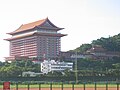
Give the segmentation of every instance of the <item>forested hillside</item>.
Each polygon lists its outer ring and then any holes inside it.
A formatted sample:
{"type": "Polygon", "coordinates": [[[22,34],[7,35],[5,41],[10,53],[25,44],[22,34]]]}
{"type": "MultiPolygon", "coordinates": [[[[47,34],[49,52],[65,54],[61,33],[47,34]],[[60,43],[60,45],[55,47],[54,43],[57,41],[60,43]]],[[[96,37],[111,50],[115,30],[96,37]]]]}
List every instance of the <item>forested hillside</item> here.
{"type": "Polygon", "coordinates": [[[102,37],[102,38],[95,40],[92,41],[92,44],[95,45],[100,45],[104,48],[109,51],[120,51],[120,34],[114,36],[113,37],[105,38],[102,37]]]}
{"type": "MultiPolygon", "coordinates": [[[[78,64],[77,62],[78,66],[77,64],[78,67],[79,75],[84,76],[89,76],[100,75],[111,76],[111,75],[113,76],[120,75],[120,57],[112,57],[114,58],[105,59],[107,60],[103,59],[96,60],[90,59],[78,59],[78,64]]],[[[102,37],[100,39],[94,40],[89,44],[83,44],[79,47],[74,50],[70,50],[70,51],[75,52],[77,52],[75,51],[83,53],[85,52],[91,48],[93,47],[91,46],[99,45],[103,47],[106,51],[116,52],[120,52],[120,34],[110,37],[106,38],[102,37]]]]}
{"type": "Polygon", "coordinates": [[[106,38],[102,37],[99,39],[91,41],[93,42],[89,44],[83,44],[79,47],[74,50],[71,50],[71,51],[84,52],[92,47],[92,45],[100,45],[105,49],[108,51],[119,51],[120,53],[120,34],[110,37],[106,38]]]}

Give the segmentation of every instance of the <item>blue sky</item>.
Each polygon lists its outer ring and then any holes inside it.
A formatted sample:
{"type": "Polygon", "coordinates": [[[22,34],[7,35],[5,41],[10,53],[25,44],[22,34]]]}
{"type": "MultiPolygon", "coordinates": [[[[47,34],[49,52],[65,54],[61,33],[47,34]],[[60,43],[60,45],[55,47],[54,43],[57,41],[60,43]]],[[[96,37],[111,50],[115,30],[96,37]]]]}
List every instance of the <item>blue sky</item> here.
{"type": "Polygon", "coordinates": [[[74,49],[82,44],[87,43],[91,43],[91,41],[97,39],[101,37],[106,37],[115,35],[119,33],[120,33],[120,0],[0,0],[0,14],[1,12],[0,19],[0,34],[1,32],[0,39],[0,52],[1,50],[0,58],[3,62],[5,56],[9,56],[9,42],[3,40],[3,39],[11,37],[12,36],[5,34],[7,33],[15,30],[22,24],[23,24],[39,20],[48,17],[56,26],[60,27],[65,28],[64,30],[60,31],[60,32],[64,34],[68,34],[68,36],[62,38],[61,45],[61,50],[64,51],[70,50],[74,49]]]}

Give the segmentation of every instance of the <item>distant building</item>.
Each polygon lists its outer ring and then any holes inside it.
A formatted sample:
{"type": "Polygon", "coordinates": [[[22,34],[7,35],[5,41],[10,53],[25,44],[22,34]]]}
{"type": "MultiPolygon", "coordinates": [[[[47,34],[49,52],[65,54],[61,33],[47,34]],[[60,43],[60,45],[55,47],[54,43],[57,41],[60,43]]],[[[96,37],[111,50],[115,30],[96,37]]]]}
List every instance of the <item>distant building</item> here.
{"type": "Polygon", "coordinates": [[[111,59],[115,57],[120,57],[120,52],[110,51],[105,50],[102,46],[98,45],[93,45],[92,48],[91,48],[85,52],[83,53],[77,52],[77,55],[76,52],[69,52],[71,51],[65,52],[61,52],[61,59],[63,59],[65,61],[71,61],[69,60],[73,61],[77,59],[75,58],[80,59],[89,59],[100,60],[111,59]]]}
{"type": "Polygon", "coordinates": [[[70,58],[74,60],[77,58],[78,59],[84,59],[93,58],[93,55],[91,54],[85,54],[79,53],[77,54],[72,54],[70,58]]]}
{"type": "Polygon", "coordinates": [[[44,73],[37,73],[29,71],[27,72],[22,72],[22,76],[25,77],[35,77],[39,75],[42,75],[44,73]]]}
{"type": "Polygon", "coordinates": [[[88,54],[77,52],[78,53],[69,51],[67,52],[61,52],[61,59],[65,61],[73,61],[77,59],[75,58],[79,59],[92,58],[93,55],[92,54],[88,54]]]}
{"type": "Polygon", "coordinates": [[[91,58],[96,59],[110,59],[114,57],[120,57],[120,52],[112,51],[108,51],[104,49],[101,45],[93,45],[92,48],[86,51],[87,54],[92,54],[94,56],[91,58]]]}
{"type": "Polygon", "coordinates": [[[41,63],[41,72],[47,74],[48,72],[59,71],[57,72],[62,72],[67,69],[72,70],[73,70],[73,63],[64,62],[60,62],[53,60],[43,60],[45,61],[41,63]]]}
{"type": "Polygon", "coordinates": [[[46,59],[51,58],[56,58],[60,55],[61,47],[61,37],[66,36],[65,34],[58,33],[58,31],[63,29],[64,28],[60,28],[56,26],[47,18],[45,19],[34,22],[22,25],[16,30],[12,32],[8,33],[8,34],[12,35],[12,37],[7,39],[4,39],[10,42],[10,55],[9,57],[5,57],[6,60],[10,60],[10,61],[18,59],[18,60],[22,59],[26,59],[30,58],[28,59],[34,58],[38,60],[39,59],[41,60],[42,58],[46,59]]]}
{"type": "Polygon", "coordinates": [[[69,61],[74,60],[70,57],[74,54],[76,53],[72,52],[66,51],[68,52],[61,52],[60,55],[60,59],[62,60],[69,61]]]}

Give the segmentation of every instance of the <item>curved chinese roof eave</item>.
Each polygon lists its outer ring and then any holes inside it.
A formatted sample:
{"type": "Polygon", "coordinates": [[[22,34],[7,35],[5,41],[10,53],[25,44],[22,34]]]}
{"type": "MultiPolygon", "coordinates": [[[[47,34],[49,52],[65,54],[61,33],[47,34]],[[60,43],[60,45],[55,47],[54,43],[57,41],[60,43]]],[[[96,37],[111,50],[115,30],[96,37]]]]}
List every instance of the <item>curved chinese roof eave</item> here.
{"type": "Polygon", "coordinates": [[[58,34],[45,33],[39,33],[35,32],[35,33],[28,34],[23,36],[20,36],[12,38],[5,39],[3,40],[10,41],[22,38],[29,37],[34,35],[38,36],[36,35],[41,36],[46,36],[59,37],[67,36],[67,34],[63,34],[57,33],[58,34]]]}
{"type": "Polygon", "coordinates": [[[56,26],[47,18],[45,19],[44,19],[30,23],[26,24],[23,25],[23,24],[16,30],[12,32],[6,34],[8,34],[12,35],[23,32],[28,31],[35,28],[36,27],[47,29],[49,28],[46,27],[39,27],[41,26],[46,22],[50,22],[48,23],[54,27],[56,28],[50,28],[50,29],[54,30],[52,29],[59,31],[57,30],[61,30],[65,28],[60,28],[56,26]]]}

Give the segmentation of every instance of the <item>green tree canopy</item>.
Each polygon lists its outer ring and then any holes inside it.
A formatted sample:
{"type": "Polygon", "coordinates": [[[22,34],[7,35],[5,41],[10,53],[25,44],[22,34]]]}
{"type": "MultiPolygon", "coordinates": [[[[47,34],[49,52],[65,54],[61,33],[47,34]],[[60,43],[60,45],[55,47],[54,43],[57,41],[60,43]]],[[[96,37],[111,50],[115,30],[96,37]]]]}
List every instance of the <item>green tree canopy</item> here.
{"type": "Polygon", "coordinates": [[[116,35],[112,37],[106,38],[101,37],[100,39],[94,40],[92,42],[93,45],[100,45],[104,48],[109,51],[120,51],[120,34],[116,35]]]}
{"type": "Polygon", "coordinates": [[[85,52],[93,46],[90,44],[82,44],[82,45],[74,50],[73,51],[73,52],[77,52],[75,51],[83,53],[85,52]]]}

